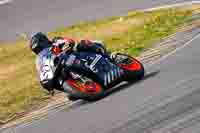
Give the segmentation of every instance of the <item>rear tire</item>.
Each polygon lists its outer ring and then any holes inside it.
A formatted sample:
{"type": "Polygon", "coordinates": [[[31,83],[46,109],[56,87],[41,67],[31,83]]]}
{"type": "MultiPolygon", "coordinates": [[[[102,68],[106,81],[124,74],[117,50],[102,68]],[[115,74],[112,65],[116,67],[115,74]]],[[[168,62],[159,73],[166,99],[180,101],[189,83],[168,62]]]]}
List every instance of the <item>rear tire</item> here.
{"type": "Polygon", "coordinates": [[[141,63],[141,70],[138,71],[136,75],[137,75],[136,78],[137,76],[137,80],[142,80],[144,78],[145,72],[144,67],[141,63]]]}
{"type": "Polygon", "coordinates": [[[124,57],[122,59],[117,61],[118,62],[117,65],[123,69],[127,74],[126,78],[128,82],[129,81],[140,80],[144,78],[144,76],[145,72],[144,67],[142,63],[136,59],[130,56],[125,54],[117,53],[116,56],[122,56],[118,58],[124,57]]]}
{"type": "Polygon", "coordinates": [[[142,65],[141,69],[138,71],[127,71],[128,75],[126,79],[127,79],[128,82],[137,81],[142,80],[144,78],[145,72],[143,65],[142,65]]]}

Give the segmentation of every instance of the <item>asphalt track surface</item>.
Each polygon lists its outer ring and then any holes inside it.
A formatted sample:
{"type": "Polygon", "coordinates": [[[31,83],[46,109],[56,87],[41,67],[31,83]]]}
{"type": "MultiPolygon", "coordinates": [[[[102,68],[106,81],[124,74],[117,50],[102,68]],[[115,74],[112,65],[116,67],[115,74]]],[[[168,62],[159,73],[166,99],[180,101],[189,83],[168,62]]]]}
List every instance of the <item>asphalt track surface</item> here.
{"type": "MultiPolygon", "coordinates": [[[[98,18],[103,18],[111,16],[120,15],[127,13],[127,11],[135,9],[141,9],[168,4],[181,3],[179,2],[191,1],[189,0],[0,0],[1,1],[8,1],[8,3],[0,4],[0,40],[13,40],[17,37],[23,33],[30,33],[40,31],[44,32],[54,30],[58,27],[63,26],[70,25],[84,21],[91,20],[98,18]]],[[[3,3],[5,2],[0,2],[3,3]]]]}
{"type": "MultiPolygon", "coordinates": [[[[200,83],[200,54],[199,49],[200,35],[197,36],[184,47],[173,54],[151,66],[146,66],[147,73],[145,79],[139,82],[128,85],[122,85],[118,87],[116,91],[107,97],[99,101],[92,103],[87,103],[81,102],[72,106],[72,108],[68,110],[63,110],[51,116],[39,121],[37,121],[29,125],[21,126],[13,130],[17,133],[137,133],[144,132],[148,133],[153,132],[162,132],[169,130],[172,132],[200,132],[200,127],[199,123],[200,119],[199,107],[200,93],[199,81],[200,83]]],[[[82,20],[93,19],[97,17],[103,17],[113,15],[122,14],[131,9],[150,7],[163,4],[177,3],[177,1],[168,1],[164,0],[150,2],[146,0],[135,1],[133,6],[133,1],[114,2],[114,0],[109,2],[103,1],[91,1],[91,3],[84,3],[80,6],[81,1],[75,1],[71,2],[71,13],[67,13],[68,15],[73,13],[80,15],[74,16],[73,20],[69,21],[68,24],[82,20]],[[91,17],[82,15],[87,12],[91,17]],[[97,12],[96,9],[102,9],[101,12],[97,12]],[[78,5],[75,3],[79,3],[79,7],[75,8],[78,5]],[[81,13],[76,12],[78,9],[81,13]],[[72,5],[76,6],[72,9],[72,5]],[[93,7],[90,6],[94,3],[93,7]]],[[[15,7],[15,10],[18,6],[19,12],[32,11],[33,14],[28,17],[19,16],[20,18],[25,18],[24,25],[21,23],[8,22],[0,23],[1,28],[13,23],[15,26],[24,27],[25,30],[32,31],[25,26],[25,22],[31,21],[30,25],[34,27],[41,27],[47,30],[52,26],[56,27],[56,21],[48,23],[45,17],[45,13],[38,16],[39,12],[33,10],[34,5],[39,6],[38,10],[42,10],[42,3],[38,5],[26,0],[17,0],[12,3],[0,6],[0,15],[3,15],[2,8],[4,8],[4,13],[7,8],[15,7]],[[28,6],[32,3],[32,8],[28,6]],[[28,20],[32,17],[32,21],[28,20]],[[38,14],[35,17],[34,14],[38,14]]],[[[65,23],[63,17],[57,15],[65,10],[69,10],[68,5],[61,4],[60,13],[51,6],[44,10],[47,14],[47,10],[52,11],[51,16],[48,20],[57,17],[57,22],[61,25],[65,23]]],[[[56,1],[47,1],[51,5],[60,3],[56,1]]],[[[20,21],[20,19],[15,20],[18,16],[9,20],[20,21]]],[[[11,29],[12,33],[19,31],[11,29]]]]}

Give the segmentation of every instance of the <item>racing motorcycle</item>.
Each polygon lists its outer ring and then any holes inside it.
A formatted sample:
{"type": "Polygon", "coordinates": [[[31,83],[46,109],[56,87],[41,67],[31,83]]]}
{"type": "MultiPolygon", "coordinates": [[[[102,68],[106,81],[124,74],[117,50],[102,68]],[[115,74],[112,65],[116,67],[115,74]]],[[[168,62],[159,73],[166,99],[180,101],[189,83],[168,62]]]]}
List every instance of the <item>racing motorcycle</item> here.
{"type": "MultiPolygon", "coordinates": [[[[73,67],[66,71],[67,70],[60,72],[60,73],[57,79],[63,91],[67,93],[70,100],[76,100],[80,99],[88,101],[92,101],[100,99],[104,96],[109,89],[115,86],[123,81],[127,81],[140,80],[144,77],[144,73],[145,71],[143,66],[141,62],[134,58],[128,55],[119,53],[115,54],[115,58],[111,59],[110,58],[110,57],[95,53],[89,52],[76,52],[78,53],[74,53],[66,60],[65,64],[67,64],[71,62],[75,62],[73,67]],[[76,67],[76,63],[77,65],[82,67],[76,67]]],[[[51,66],[53,64],[50,60],[49,62],[51,66]]],[[[49,56],[49,61],[51,57],[49,56]]]]}
{"type": "MultiPolygon", "coordinates": [[[[79,68],[72,69],[68,72],[67,76],[62,76],[65,77],[64,81],[62,86],[64,91],[69,94],[69,99],[74,100],[81,99],[89,101],[97,100],[103,97],[106,91],[111,88],[123,81],[128,81],[139,80],[143,78],[144,76],[144,68],[142,64],[136,59],[128,55],[119,53],[116,54],[114,59],[112,60],[108,57],[103,56],[99,54],[91,53],[81,52],[74,55],[79,59],[75,60],[82,65],[81,70],[79,66],[79,68]]],[[[63,74],[66,75],[66,73],[63,74]]]]}

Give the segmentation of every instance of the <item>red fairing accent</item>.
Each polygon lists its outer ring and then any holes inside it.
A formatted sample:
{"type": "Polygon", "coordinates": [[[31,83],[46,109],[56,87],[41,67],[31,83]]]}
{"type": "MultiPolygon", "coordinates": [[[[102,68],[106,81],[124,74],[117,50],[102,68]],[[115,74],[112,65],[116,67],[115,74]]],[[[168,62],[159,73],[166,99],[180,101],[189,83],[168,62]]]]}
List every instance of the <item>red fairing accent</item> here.
{"type": "Polygon", "coordinates": [[[119,64],[119,66],[127,70],[130,70],[137,71],[141,70],[141,65],[138,60],[134,59],[133,62],[133,63],[127,65],[121,64],[119,64]]]}
{"type": "Polygon", "coordinates": [[[70,79],[66,81],[69,85],[81,92],[91,94],[98,94],[101,90],[101,86],[98,84],[94,82],[88,82],[88,84],[86,83],[76,83],[80,81],[77,81],[70,79]]]}

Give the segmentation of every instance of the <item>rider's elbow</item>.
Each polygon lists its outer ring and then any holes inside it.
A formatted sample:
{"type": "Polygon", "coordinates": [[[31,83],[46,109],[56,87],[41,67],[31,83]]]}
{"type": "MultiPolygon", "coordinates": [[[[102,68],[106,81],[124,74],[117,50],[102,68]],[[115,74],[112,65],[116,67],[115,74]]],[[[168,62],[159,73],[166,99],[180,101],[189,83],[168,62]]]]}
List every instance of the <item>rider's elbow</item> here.
{"type": "Polygon", "coordinates": [[[49,91],[53,90],[55,88],[55,84],[53,78],[52,80],[48,79],[49,80],[40,81],[41,84],[43,88],[49,91]]]}

